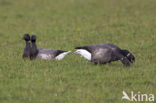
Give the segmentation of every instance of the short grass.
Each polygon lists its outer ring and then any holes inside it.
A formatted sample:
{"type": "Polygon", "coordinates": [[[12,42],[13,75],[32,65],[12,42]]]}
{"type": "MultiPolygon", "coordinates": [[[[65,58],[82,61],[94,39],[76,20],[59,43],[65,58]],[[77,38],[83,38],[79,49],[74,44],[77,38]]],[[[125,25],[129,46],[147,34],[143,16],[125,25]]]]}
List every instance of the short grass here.
{"type": "Polygon", "coordinates": [[[0,103],[123,103],[121,102],[128,103],[126,100],[122,101],[121,99],[123,89],[128,93],[131,91],[150,94],[151,93],[155,94],[156,99],[156,0],[0,0],[0,78],[0,103]],[[71,54],[67,56],[61,61],[45,61],[39,60],[33,61],[21,59],[25,43],[22,39],[24,33],[36,34],[38,38],[37,43],[38,47],[43,48],[70,50],[74,51],[75,46],[87,45],[105,43],[113,43],[124,49],[130,50],[136,56],[136,62],[129,69],[123,66],[120,61],[115,62],[111,64],[101,65],[96,66],[77,55],[71,54]]]}

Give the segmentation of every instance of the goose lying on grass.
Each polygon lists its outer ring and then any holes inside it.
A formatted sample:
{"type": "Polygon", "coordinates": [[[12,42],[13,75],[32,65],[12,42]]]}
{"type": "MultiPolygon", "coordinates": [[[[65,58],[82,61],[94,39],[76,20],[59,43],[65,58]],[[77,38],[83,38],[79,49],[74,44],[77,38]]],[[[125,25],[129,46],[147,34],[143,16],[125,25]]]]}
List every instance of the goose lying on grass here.
{"type": "MultiPolygon", "coordinates": [[[[56,50],[52,49],[45,49],[37,48],[36,41],[36,36],[34,35],[32,35],[31,40],[31,47],[30,44],[26,43],[26,47],[24,47],[28,49],[26,49],[24,51],[25,54],[26,50],[27,50],[28,53],[29,51],[29,56],[31,60],[39,59],[54,60],[62,60],[67,54],[71,52],[71,51],[56,50]]],[[[25,35],[24,36],[25,38],[25,35]]],[[[26,42],[26,39],[25,40],[26,42]]]]}
{"type": "Polygon", "coordinates": [[[109,43],[103,43],[105,44],[93,45],[87,46],[77,47],[74,49],[78,49],[73,53],[78,54],[79,54],[86,59],[90,61],[95,63],[96,64],[101,64],[110,63],[110,62],[119,60],[126,66],[130,66],[130,63],[133,63],[135,60],[135,58],[132,53],[131,53],[127,50],[123,50],[121,49],[117,46],[113,44],[109,43]]]}

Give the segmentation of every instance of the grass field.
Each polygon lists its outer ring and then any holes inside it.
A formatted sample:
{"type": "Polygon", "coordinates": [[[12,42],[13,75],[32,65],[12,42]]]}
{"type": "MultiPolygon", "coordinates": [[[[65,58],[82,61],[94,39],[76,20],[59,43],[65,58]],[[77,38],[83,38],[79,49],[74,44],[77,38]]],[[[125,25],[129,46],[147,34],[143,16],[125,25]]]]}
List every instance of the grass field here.
{"type": "Polygon", "coordinates": [[[123,90],[129,93],[132,91],[150,94],[150,93],[154,94],[156,99],[156,0],[29,0],[0,0],[0,79],[0,103],[123,103],[133,103],[126,100],[121,100],[123,90]],[[47,48],[69,50],[74,51],[74,46],[79,46],[96,44],[107,43],[113,43],[124,49],[130,50],[136,56],[136,62],[129,68],[124,67],[120,61],[114,62],[112,64],[100,65],[96,66],[77,55],[71,54],[67,55],[62,61],[45,61],[39,60],[33,61],[21,59],[25,43],[22,39],[24,33],[36,34],[38,38],[37,42],[38,48],[47,48]]]}

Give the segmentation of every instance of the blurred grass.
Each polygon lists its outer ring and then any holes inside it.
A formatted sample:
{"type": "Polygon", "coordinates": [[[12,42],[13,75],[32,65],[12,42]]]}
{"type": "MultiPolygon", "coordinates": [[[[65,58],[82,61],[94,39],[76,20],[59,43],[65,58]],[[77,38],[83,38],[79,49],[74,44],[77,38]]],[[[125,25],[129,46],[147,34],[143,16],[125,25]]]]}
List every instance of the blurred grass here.
{"type": "Polygon", "coordinates": [[[122,93],[123,89],[128,92],[132,91],[144,93],[152,93],[156,95],[156,63],[156,45],[156,28],[156,0],[119,0],[121,1],[113,0],[71,0],[33,0],[29,1],[23,0],[0,0],[0,51],[1,49],[0,58],[0,103],[54,103],[74,103],[119,103],[123,102],[128,103],[127,101],[121,101],[122,93]],[[136,63],[129,68],[124,68],[120,61],[100,66],[101,65],[96,66],[77,55],[71,54],[67,56],[61,61],[43,61],[39,60],[35,61],[24,60],[21,58],[25,43],[21,40],[24,33],[36,34],[38,38],[37,43],[39,48],[47,48],[68,50],[72,50],[76,46],[106,43],[106,42],[113,43],[124,49],[125,48],[130,50],[136,56],[136,63]]]}

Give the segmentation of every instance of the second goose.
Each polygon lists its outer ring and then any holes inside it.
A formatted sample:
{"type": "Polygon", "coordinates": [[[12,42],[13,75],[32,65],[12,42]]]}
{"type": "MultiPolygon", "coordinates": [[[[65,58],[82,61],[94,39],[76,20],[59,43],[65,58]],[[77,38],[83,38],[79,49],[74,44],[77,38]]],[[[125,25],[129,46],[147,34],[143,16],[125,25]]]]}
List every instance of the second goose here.
{"type": "Polygon", "coordinates": [[[32,35],[31,38],[31,42],[32,44],[30,50],[30,59],[33,60],[38,59],[53,60],[62,60],[67,54],[71,52],[71,51],[56,50],[52,49],[45,49],[37,48],[36,41],[37,38],[36,35],[32,35]]]}

